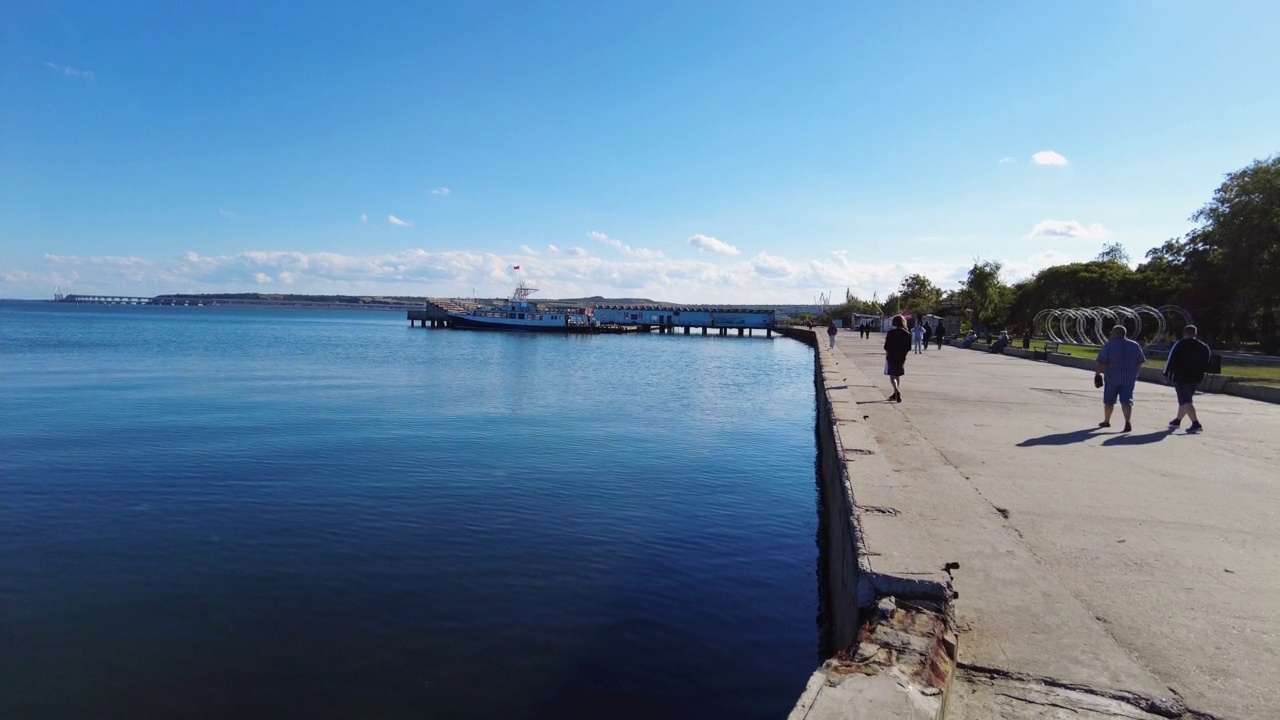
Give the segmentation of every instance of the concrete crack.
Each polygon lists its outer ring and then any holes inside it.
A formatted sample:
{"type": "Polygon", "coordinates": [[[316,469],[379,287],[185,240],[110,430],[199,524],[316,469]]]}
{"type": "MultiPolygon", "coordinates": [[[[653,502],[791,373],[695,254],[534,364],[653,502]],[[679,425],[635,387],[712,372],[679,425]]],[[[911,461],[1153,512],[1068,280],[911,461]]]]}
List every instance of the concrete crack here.
{"type": "Polygon", "coordinates": [[[1039,701],[1024,697],[1005,693],[996,693],[997,695],[1021,702],[1049,707],[1053,707],[1067,710],[1079,715],[1079,710],[1063,704],[1039,701]]]}
{"type": "Polygon", "coordinates": [[[1172,698],[1152,698],[1126,691],[1103,689],[1048,677],[1036,676],[997,668],[974,665],[966,663],[957,663],[957,668],[964,675],[980,676],[999,678],[1063,689],[1126,704],[1142,711],[1162,717],[1175,719],[1188,718],[1211,720],[1211,716],[1196,714],[1189,710],[1177,692],[1170,690],[1172,698]]]}

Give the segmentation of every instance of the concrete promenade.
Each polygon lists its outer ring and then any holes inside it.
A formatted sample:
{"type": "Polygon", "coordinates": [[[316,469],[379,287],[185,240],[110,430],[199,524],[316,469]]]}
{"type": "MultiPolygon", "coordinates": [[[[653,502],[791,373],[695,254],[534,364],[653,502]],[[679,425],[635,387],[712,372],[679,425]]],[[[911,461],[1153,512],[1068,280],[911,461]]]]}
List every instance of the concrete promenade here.
{"type": "Polygon", "coordinates": [[[947,718],[1280,718],[1280,406],[1222,395],[1198,395],[1196,404],[1206,431],[1198,436],[1167,430],[1177,407],[1172,387],[1139,382],[1131,433],[1125,435],[1119,407],[1108,430],[1100,430],[1101,400],[1088,371],[949,347],[908,356],[901,404],[888,403],[889,384],[882,372],[882,334],[867,340],[842,330],[833,351],[820,335],[821,352],[838,366],[865,424],[889,465],[892,487],[862,487],[851,477],[855,493],[893,509],[863,529],[874,552],[876,539],[906,528],[927,541],[914,551],[923,574],[953,560],[961,565],[955,575],[958,667],[949,696],[947,718]]]}

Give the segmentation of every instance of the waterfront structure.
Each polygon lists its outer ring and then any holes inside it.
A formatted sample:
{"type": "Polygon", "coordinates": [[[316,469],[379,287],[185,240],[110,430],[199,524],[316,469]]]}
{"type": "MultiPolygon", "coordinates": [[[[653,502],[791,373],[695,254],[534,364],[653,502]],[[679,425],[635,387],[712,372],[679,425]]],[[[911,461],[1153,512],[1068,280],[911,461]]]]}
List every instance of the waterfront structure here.
{"type": "Polygon", "coordinates": [[[776,321],[776,311],[764,309],[670,305],[602,305],[594,307],[594,315],[597,323],[603,325],[630,325],[658,328],[660,332],[668,332],[676,328],[684,328],[686,333],[692,328],[703,328],[703,335],[708,330],[720,330],[719,334],[727,334],[727,330],[737,330],[740,335],[745,330],[763,329],[771,333],[776,321]]]}
{"type": "Polygon", "coordinates": [[[58,291],[55,295],[55,302],[62,302],[84,304],[112,304],[135,305],[148,305],[154,303],[153,298],[115,295],[94,295],[72,294],[63,295],[58,291]]]}

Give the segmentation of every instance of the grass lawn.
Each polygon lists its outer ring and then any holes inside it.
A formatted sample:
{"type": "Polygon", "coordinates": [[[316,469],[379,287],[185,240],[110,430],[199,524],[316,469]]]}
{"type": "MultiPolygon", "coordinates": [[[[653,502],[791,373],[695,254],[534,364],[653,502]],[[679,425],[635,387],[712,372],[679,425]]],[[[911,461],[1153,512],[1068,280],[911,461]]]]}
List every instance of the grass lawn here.
{"type": "MultiPolygon", "coordinates": [[[[1223,361],[1222,375],[1240,378],[1247,384],[1255,384],[1274,387],[1280,387],[1280,366],[1250,365],[1237,364],[1223,361]]],[[[1059,352],[1073,356],[1092,359],[1097,357],[1100,347],[1060,344],[1059,352]]],[[[1033,340],[1031,346],[1033,350],[1043,350],[1044,340],[1033,340]]],[[[1014,347],[1020,347],[1020,343],[1014,343],[1014,347]]]]}

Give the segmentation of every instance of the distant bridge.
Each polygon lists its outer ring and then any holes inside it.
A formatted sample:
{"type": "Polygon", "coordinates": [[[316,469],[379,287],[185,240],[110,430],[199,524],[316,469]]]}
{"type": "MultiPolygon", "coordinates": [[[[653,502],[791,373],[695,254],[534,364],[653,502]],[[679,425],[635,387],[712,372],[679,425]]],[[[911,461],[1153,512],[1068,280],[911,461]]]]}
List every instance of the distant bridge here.
{"type": "Polygon", "coordinates": [[[153,303],[153,297],[141,297],[110,295],[91,295],[69,294],[61,297],[59,301],[86,304],[112,304],[135,305],[148,305],[153,303]]]}

